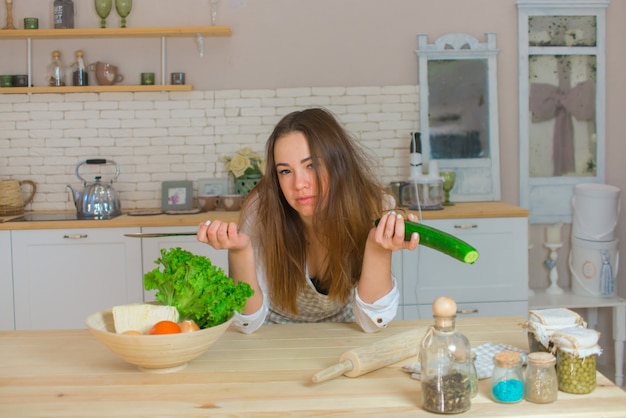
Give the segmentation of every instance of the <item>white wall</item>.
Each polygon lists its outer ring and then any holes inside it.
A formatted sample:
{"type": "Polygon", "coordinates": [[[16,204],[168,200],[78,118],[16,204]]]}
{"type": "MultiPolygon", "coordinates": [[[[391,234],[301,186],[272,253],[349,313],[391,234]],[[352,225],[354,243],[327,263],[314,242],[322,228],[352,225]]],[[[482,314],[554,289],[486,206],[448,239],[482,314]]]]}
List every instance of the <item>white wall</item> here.
{"type": "MultiPolygon", "coordinates": [[[[65,186],[69,183],[82,190],[82,186],[74,171],[77,163],[88,158],[104,158],[113,160],[121,166],[121,173],[113,186],[120,194],[123,210],[161,207],[161,181],[226,177],[223,158],[245,145],[261,152],[274,125],[283,115],[293,110],[313,106],[323,106],[331,110],[374,156],[380,164],[381,179],[386,183],[408,178],[408,161],[406,157],[410,134],[418,125],[417,86],[399,86],[339,87],[201,91],[168,93],[96,93],[74,94],[0,95],[0,177],[34,180],[39,189],[29,210],[74,210],[65,186]]],[[[79,170],[81,176],[91,182],[95,175],[102,174],[104,182],[115,174],[111,166],[83,166],[79,170]]]]}

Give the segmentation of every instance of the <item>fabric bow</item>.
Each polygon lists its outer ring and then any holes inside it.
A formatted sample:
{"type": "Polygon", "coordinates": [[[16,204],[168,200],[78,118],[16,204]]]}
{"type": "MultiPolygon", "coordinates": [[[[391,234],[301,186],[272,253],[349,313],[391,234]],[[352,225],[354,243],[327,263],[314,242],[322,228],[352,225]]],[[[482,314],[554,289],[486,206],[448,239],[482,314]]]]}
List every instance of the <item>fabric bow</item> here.
{"type": "Polygon", "coordinates": [[[575,171],[572,116],[581,121],[590,121],[595,119],[595,83],[591,80],[583,81],[570,89],[569,65],[559,61],[559,87],[545,83],[531,83],[530,88],[529,106],[533,123],[543,122],[555,118],[553,137],[553,160],[554,164],[553,175],[558,177],[564,173],[575,171]]]}

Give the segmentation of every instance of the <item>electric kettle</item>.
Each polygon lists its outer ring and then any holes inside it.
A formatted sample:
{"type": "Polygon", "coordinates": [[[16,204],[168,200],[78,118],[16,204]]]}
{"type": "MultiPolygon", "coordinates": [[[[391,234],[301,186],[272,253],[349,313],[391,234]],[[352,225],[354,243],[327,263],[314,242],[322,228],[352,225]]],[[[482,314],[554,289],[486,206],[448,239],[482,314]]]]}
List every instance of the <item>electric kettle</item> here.
{"type": "Polygon", "coordinates": [[[66,186],[71,190],[77,213],[78,219],[110,219],[115,217],[121,215],[121,204],[117,193],[112,186],[113,181],[119,176],[120,170],[119,165],[113,161],[104,159],[88,159],[79,163],[76,167],[75,171],[76,175],[83,183],[84,188],[81,192],[76,190],[70,185],[66,186]],[[90,165],[111,165],[115,166],[115,173],[112,179],[106,183],[101,181],[102,176],[95,176],[95,181],[89,184],[79,173],[79,168],[85,164],[90,165]]]}

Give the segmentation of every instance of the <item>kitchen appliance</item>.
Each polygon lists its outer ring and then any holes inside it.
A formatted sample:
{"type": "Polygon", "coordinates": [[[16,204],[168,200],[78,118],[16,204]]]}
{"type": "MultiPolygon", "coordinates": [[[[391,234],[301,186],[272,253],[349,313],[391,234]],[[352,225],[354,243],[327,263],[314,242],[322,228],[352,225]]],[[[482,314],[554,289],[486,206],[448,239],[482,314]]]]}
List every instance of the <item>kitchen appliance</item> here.
{"type": "Polygon", "coordinates": [[[119,165],[115,161],[104,159],[89,159],[79,163],[76,167],[75,172],[77,177],[83,182],[84,188],[82,191],[75,190],[70,184],[66,186],[71,190],[77,213],[78,219],[111,219],[121,214],[121,205],[119,197],[117,193],[112,186],[113,181],[116,180],[120,173],[119,165]],[[113,165],[115,168],[115,174],[108,184],[101,181],[102,176],[95,176],[95,181],[89,184],[79,173],[79,168],[84,165],[113,165]]]}
{"type": "Polygon", "coordinates": [[[401,206],[407,206],[412,210],[438,210],[443,209],[443,179],[439,177],[422,176],[415,178],[411,178],[409,182],[402,184],[399,189],[399,202],[401,206]]]}

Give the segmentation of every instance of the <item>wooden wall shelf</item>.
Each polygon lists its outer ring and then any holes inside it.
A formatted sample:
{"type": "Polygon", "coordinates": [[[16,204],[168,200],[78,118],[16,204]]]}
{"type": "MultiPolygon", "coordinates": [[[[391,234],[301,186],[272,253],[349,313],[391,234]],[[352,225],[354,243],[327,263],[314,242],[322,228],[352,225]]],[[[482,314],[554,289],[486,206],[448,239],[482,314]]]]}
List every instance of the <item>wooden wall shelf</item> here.
{"type": "Polygon", "coordinates": [[[25,30],[20,29],[0,31],[0,39],[40,39],[103,38],[154,37],[187,37],[199,35],[210,37],[230,37],[232,33],[230,26],[190,26],[188,27],[154,27],[132,28],[88,28],[66,29],[47,29],[25,30]]]}
{"type": "Polygon", "coordinates": [[[62,93],[107,92],[122,92],[189,91],[193,90],[192,85],[168,85],[165,78],[166,70],[165,60],[166,52],[166,38],[175,37],[229,37],[233,35],[230,26],[189,26],[185,27],[150,27],[128,28],[86,28],[64,29],[42,29],[26,30],[22,29],[0,30],[0,40],[27,40],[28,70],[28,79],[32,81],[32,48],[31,44],[33,40],[54,39],[88,39],[111,38],[161,38],[161,67],[162,78],[160,84],[148,86],[144,85],[132,85],[88,86],[80,87],[74,86],[52,87],[46,86],[24,87],[14,87],[0,88],[0,94],[62,93]]]}
{"type": "Polygon", "coordinates": [[[193,86],[189,84],[181,85],[117,85],[111,85],[107,86],[103,85],[85,86],[66,86],[54,87],[50,86],[32,87],[9,87],[0,89],[0,94],[13,94],[36,93],[90,93],[113,92],[162,92],[193,91],[193,86]]]}

